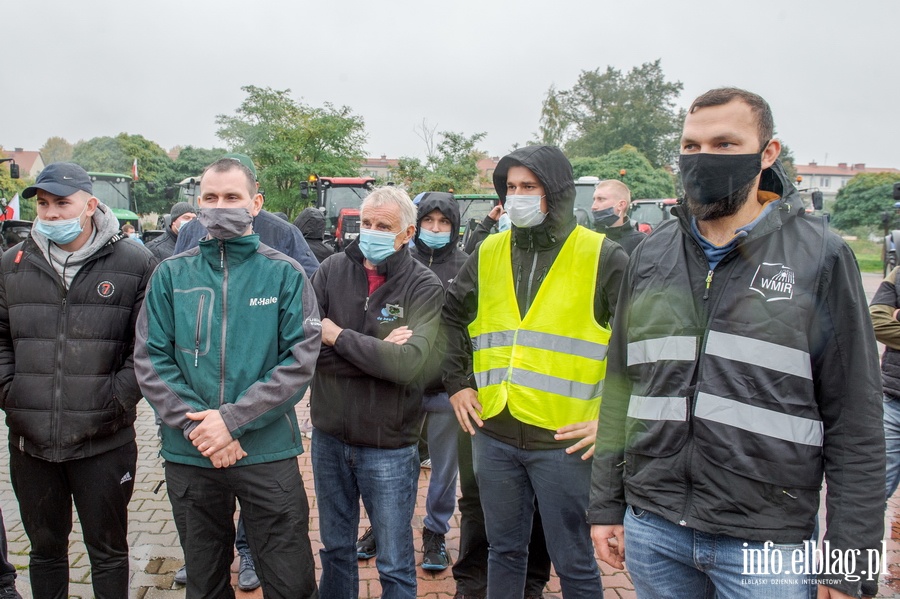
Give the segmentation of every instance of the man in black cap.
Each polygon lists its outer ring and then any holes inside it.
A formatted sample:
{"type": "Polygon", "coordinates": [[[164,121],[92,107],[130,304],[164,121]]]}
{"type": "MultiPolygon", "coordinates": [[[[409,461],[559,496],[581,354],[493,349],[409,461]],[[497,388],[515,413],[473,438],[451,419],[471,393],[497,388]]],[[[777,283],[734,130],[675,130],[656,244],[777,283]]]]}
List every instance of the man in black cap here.
{"type": "Polygon", "coordinates": [[[147,249],[151,251],[156,257],[160,261],[173,255],[179,231],[184,224],[192,220],[196,217],[196,211],[188,202],[178,202],[172,206],[169,214],[166,219],[168,225],[163,234],[146,244],[147,249]]]}
{"type": "Polygon", "coordinates": [[[31,544],[29,570],[34,599],[68,597],[68,538],[72,528],[72,503],[76,506],[90,560],[94,595],[100,599],[120,599],[129,595],[129,549],[127,535],[127,506],[133,491],[137,453],[135,434],[136,405],[142,396],[133,369],[134,330],[148,281],[157,261],[144,248],[126,241],[111,210],[92,195],[92,182],[83,168],[73,163],[50,163],[33,184],[22,192],[24,199],[36,196],[37,214],[30,238],[12,248],[0,258],[0,407],[5,411],[9,434],[10,479],[18,500],[23,525],[31,544]]]}

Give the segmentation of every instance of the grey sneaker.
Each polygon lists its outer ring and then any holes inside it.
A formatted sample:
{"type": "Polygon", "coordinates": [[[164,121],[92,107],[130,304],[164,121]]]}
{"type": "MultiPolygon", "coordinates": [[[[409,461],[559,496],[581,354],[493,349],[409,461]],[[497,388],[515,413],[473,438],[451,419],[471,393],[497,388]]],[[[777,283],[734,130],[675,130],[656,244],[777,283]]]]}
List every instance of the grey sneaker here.
{"type": "Polygon", "coordinates": [[[423,570],[438,571],[445,570],[449,565],[449,557],[446,550],[445,543],[445,535],[433,532],[424,526],[422,534],[424,556],[422,566],[423,570]]]}
{"type": "Polygon", "coordinates": [[[249,554],[241,554],[240,558],[238,578],[238,588],[243,591],[251,591],[257,589],[261,583],[255,571],[255,567],[252,558],[249,554]]]}
{"type": "Polygon", "coordinates": [[[181,585],[186,585],[187,579],[186,566],[183,566],[177,570],[174,576],[174,583],[181,585]]]}

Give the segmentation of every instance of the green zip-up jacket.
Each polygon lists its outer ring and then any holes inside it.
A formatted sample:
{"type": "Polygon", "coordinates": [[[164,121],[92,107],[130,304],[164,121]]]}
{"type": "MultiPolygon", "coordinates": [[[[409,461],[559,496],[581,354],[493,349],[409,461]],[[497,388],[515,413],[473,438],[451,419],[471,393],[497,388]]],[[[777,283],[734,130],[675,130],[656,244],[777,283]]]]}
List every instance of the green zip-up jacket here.
{"type": "Polygon", "coordinates": [[[212,238],[202,242],[198,247],[163,261],[154,273],[137,324],[135,371],[142,391],[162,420],[162,457],[173,462],[210,468],[213,464],[194,447],[188,435],[199,423],[188,419],[186,413],[218,409],[233,438],[238,439],[247,455],[234,466],[272,462],[302,454],[301,437],[294,409],[310,383],[320,348],[321,325],[314,293],[302,268],[296,261],[260,243],[256,234],[223,242],[212,238]]]}

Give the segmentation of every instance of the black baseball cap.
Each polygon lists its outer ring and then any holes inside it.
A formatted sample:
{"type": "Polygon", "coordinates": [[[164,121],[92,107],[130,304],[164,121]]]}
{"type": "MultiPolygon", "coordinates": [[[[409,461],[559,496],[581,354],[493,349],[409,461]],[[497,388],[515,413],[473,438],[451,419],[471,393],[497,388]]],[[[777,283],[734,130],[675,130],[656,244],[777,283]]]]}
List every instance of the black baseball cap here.
{"type": "Polygon", "coordinates": [[[79,191],[84,191],[92,195],[92,183],[86,171],[80,166],[74,163],[64,162],[57,162],[49,164],[40,172],[34,185],[27,187],[22,193],[22,197],[27,199],[35,196],[38,190],[43,190],[58,197],[67,197],[79,191]]]}

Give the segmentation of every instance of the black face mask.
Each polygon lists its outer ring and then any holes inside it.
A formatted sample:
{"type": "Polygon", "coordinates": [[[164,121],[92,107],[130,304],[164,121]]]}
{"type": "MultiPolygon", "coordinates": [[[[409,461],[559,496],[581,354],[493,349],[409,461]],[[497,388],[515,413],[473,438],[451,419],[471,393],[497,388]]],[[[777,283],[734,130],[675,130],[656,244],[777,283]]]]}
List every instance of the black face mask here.
{"type": "MultiPolygon", "coordinates": [[[[712,204],[729,199],[736,191],[745,189],[761,171],[762,152],[754,154],[711,154],[707,153],[683,154],[679,155],[679,165],[683,186],[687,197],[697,203],[703,205],[712,204]]],[[[769,144],[763,144],[763,150],[769,144]]],[[[734,198],[741,201],[746,198],[734,198]]]]}
{"type": "Polygon", "coordinates": [[[594,223],[597,227],[607,228],[613,225],[619,218],[615,213],[613,208],[611,207],[605,209],[592,211],[592,215],[594,223]]]}

